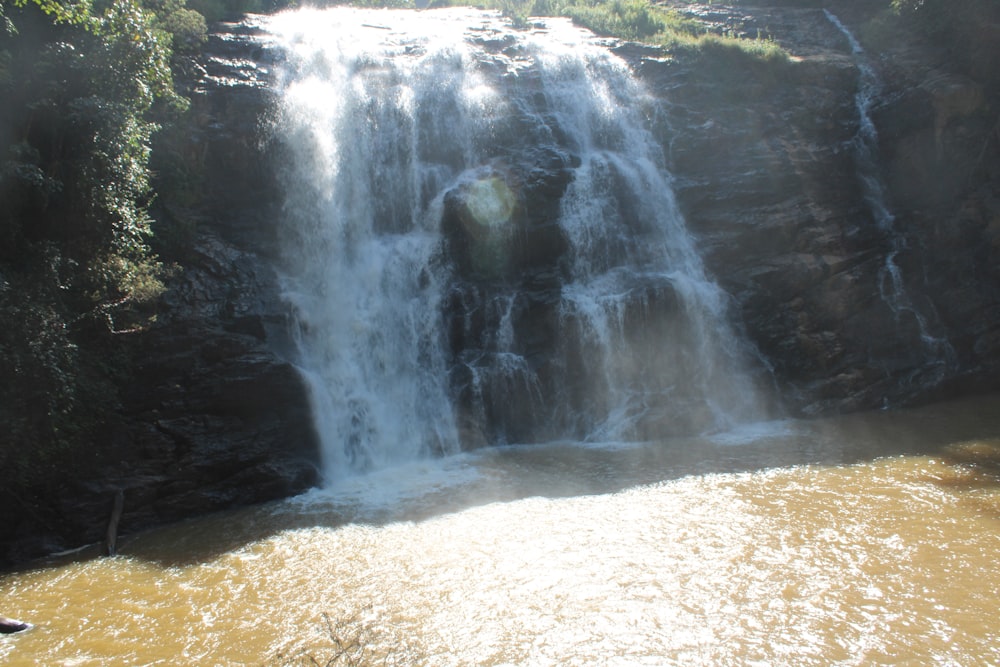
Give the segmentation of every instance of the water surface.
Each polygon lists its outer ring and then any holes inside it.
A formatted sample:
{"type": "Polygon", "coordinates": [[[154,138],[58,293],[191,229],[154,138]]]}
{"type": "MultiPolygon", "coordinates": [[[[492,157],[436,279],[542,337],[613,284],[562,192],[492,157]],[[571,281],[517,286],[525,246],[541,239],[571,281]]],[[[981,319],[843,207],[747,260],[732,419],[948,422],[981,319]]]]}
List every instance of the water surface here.
{"type": "Polygon", "coordinates": [[[122,540],[120,557],[98,560],[85,554],[0,577],[0,609],[38,625],[26,634],[0,637],[0,658],[9,665],[264,665],[303,664],[496,665],[996,664],[1000,659],[1000,575],[995,562],[1000,549],[1000,396],[809,423],[769,422],[710,440],[689,439],[642,444],[560,444],[492,449],[341,480],[335,488],[263,507],[198,520],[122,540]]]}

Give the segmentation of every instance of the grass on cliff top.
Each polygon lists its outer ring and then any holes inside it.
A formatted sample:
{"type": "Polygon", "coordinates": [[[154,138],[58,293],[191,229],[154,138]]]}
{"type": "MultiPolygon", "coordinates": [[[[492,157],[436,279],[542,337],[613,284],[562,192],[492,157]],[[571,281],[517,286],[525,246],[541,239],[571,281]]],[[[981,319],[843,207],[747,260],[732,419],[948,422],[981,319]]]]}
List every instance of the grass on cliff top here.
{"type": "MultiPolygon", "coordinates": [[[[471,5],[500,11],[517,27],[528,27],[532,16],[559,16],[571,18],[576,24],[589,29],[599,35],[659,46],[673,53],[691,55],[713,54],[764,62],[786,62],[789,54],[776,42],[763,34],[750,38],[731,33],[712,32],[706,25],[694,19],[685,17],[672,8],[646,0],[430,0],[430,7],[457,6],[471,5]]],[[[357,6],[404,8],[415,6],[415,0],[319,0],[320,4],[349,4],[357,6]]]]}
{"type": "Polygon", "coordinates": [[[720,34],[709,30],[706,25],[694,19],[685,17],[673,9],[644,0],[492,0],[497,8],[517,23],[526,21],[528,16],[564,16],[600,35],[661,46],[671,52],[696,54],[707,51],[728,51],[762,61],[787,61],[789,54],[773,40],[761,35],[749,39],[732,33],[720,34]]]}

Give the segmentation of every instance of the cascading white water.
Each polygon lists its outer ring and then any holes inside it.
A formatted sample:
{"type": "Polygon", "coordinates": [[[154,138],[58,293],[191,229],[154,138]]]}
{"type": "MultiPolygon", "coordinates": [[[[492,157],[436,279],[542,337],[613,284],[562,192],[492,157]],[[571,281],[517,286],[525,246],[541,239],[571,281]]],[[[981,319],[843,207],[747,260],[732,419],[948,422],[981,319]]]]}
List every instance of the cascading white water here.
{"type": "Polygon", "coordinates": [[[889,237],[890,247],[879,275],[879,290],[881,298],[891,309],[897,320],[906,312],[914,319],[926,351],[937,361],[948,368],[955,365],[955,352],[945,336],[932,334],[927,317],[913,302],[905,286],[902,271],[896,260],[906,248],[906,240],[895,228],[895,217],[887,200],[885,185],[879,171],[878,134],[871,113],[873,105],[881,93],[881,82],[865,51],[853,33],[829,10],[823,9],[827,18],[847,40],[859,72],[859,81],[855,100],[859,121],[859,128],[854,140],[855,163],[863,194],[878,228],[889,237]]]}
{"type": "Polygon", "coordinates": [[[644,123],[644,92],[621,61],[568,21],[551,20],[531,31],[512,31],[497,14],[461,9],[422,11],[338,9],[288,12],[266,19],[265,27],[284,64],[276,132],[287,153],[287,295],[298,316],[302,367],[310,382],[329,475],[507,440],[653,437],[673,423],[695,430],[719,429],[760,416],[752,384],[744,371],[742,346],[725,322],[725,294],[708,279],[676,205],[662,155],[644,123]]]}
{"type": "Polygon", "coordinates": [[[445,270],[435,259],[440,243],[437,219],[427,212],[431,198],[454,176],[446,152],[463,149],[466,142],[449,141],[455,133],[476,131],[461,119],[480,115],[469,111],[482,104],[475,83],[466,80],[462,52],[435,44],[422,54],[408,55],[406,50],[423,48],[418,41],[396,45],[376,22],[383,17],[375,13],[302,11],[271,17],[267,26],[285,51],[288,64],[279,123],[284,143],[289,147],[289,172],[286,177],[289,269],[286,291],[298,317],[303,368],[310,383],[328,475],[385,465],[439,451],[457,451],[458,441],[448,394],[446,360],[440,333],[440,306],[445,270]]]}
{"type": "Polygon", "coordinates": [[[674,199],[672,186],[657,145],[643,128],[636,106],[624,104],[625,98],[642,94],[637,89],[620,91],[614,127],[596,134],[604,140],[587,150],[563,201],[562,220],[573,250],[572,280],[563,289],[563,316],[577,321],[584,344],[605,351],[596,362],[601,364],[601,382],[609,392],[606,417],[596,425],[595,437],[616,439],[630,437],[638,419],[678,419],[677,412],[703,411],[691,426],[698,428],[725,428],[760,415],[754,392],[741,364],[741,345],[726,323],[726,295],[706,277],[702,263],[674,199]],[[684,315],[659,324],[650,319],[650,301],[672,294],[684,315]],[[629,320],[629,310],[637,307],[644,312],[639,322],[629,320]],[[651,414],[669,405],[668,414],[651,414]]]}

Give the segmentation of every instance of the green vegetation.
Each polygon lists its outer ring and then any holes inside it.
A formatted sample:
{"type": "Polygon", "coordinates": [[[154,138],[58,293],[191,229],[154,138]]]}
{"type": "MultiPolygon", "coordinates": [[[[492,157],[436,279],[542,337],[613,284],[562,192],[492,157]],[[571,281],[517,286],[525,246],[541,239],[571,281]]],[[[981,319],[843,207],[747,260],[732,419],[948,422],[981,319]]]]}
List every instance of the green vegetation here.
{"type": "Polygon", "coordinates": [[[185,101],[174,95],[170,65],[172,40],[181,48],[194,48],[204,36],[204,23],[192,22],[177,5],[160,15],[130,0],[91,3],[50,0],[4,0],[0,7],[5,22],[0,37],[0,93],[5,101],[0,111],[0,299],[0,420],[6,428],[0,443],[0,466],[6,480],[26,480],[55,459],[79,460],[95,437],[102,413],[116,405],[116,387],[128,363],[113,339],[143,326],[150,317],[145,306],[161,292],[160,265],[150,251],[148,205],[152,196],[148,166],[150,138],[157,126],[153,116],[166,118],[183,110],[185,101]]]}
{"type": "MultiPolygon", "coordinates": [[[[994,91],[1000,84],[1000,68],[996,67],[1000,53],[1000,42],[997,38],[997,27],[1000,23],[1000,3],[995,0],[892,0],[891,10],[884,11],[872,20],[872,24],[888,25],[898,29],[902,27],[911,33],[920,34],[932,44],[939,46],[947,55],[952,64],[994,91]]],[[[877,48],[885,42],[893,40],[893,35],[884,30],[881,34],[882,40],[874,39],[867,46],[877,48]]]]}
{"type": "Polygon", "coordinates": [[[560,9],[559,13],[569,16],[575,22],[600,34],[641,41],[687,43],[696,39],[698,35],[704,31],[698,24],[682,18],[676,13],[651,4],[642,0],[615,0],[611,2],[596,4],[583,3],[577,4],[568,4],[560,9]]]}
{"type": "MultiPolygon", "coordinates": [[[[786,61],[788,55],[776,42],[760,34],[748,39],[731,33],[713,32],[701,22],[683,16],[673,8],[645,0],[489,0],[477,4],[499,10],[517,26],[526,27],[530,16],[564,16],[600,35],[661,46],[674,52],[697,55],[705,49],[731,51],[753,59],[768,61],[786,61]]],[[[444,0],[434,4],[465,4],[460,0],[450,2],[444,0]]]]}
{"type": "Polygon", "coordinates": [[[731,34],[721,34],[712,32],[699,22],[683,17],[676,11],[641,0],[612,0],[611,2],[570,4],[561,9],[560,14],[571,17],[577,24],[588,28],[599,34],[659,45],[674,51],[696,53],[704,49],[731,49],[755,58],[784,60],[788,55],[777,43],[765,37],[744,38],[731,34]]]}

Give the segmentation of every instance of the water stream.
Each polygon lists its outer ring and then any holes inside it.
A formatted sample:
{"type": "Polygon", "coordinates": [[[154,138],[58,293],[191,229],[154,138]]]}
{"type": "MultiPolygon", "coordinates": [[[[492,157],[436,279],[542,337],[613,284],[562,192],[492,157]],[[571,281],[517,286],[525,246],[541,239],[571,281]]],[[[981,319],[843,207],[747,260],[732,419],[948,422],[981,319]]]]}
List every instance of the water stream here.
{"type": "Polygon", "coordinates": [[[920,339],[929,358],[939,366],[938,373],[942,374],[956,367],[957,359],[954,349],[943,332],[932,303],[918,309],[906,287],[903,274],[897,260],[907,247],[906,237],[896,229],[896,220],[887,198],[887,190],[881,174],[877,130],[871,114],[872,109],[882,93],[882,84],[864,49],[854,34],[829,10],[823,9],[827,19],[844,35],[851,49],[859,75],[855,104],[858,112],[859,128],[854,140],[855,164],[863,195],[876,225],[889,238],[889,248],[879,275],[879,292],[882,299],[891,309],[898,324],[903,316],[911,317],[916,324],[920,339]]]}

